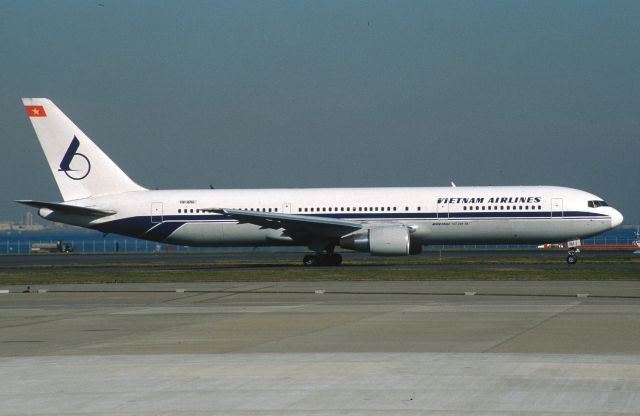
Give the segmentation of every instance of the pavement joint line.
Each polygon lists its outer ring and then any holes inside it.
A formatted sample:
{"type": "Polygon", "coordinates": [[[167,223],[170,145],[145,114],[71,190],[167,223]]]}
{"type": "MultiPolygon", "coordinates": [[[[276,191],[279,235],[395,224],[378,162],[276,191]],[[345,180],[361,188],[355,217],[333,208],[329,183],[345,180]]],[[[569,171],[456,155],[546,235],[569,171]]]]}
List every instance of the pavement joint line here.
{"type": "MultiPolygon", "coordinates": [[[[198,300],[191,303],[193,304],[204,303],[221,299],[233,296],[240,294],[251,293],[271,293],[269,292],[265,292],[261,290],[271,287],[276,286],[275,284],[271,284],[260,288],[251,289],[247,290],[239,290],[233,291],[229,290],[213,291],[209,291],[199,292],[202,294],[210,293],[211,294],[223,294],[220,296],[206,299],[198,300]]],[[[198,295],[194,296],[197,297],[198,295]]]]}
{"type": "MultiPolygon", "coordinates": [[[[265,289],[277,286],[277,283],[272,283],[274,284],[269,284],[265,286],[257,288],[242,290],[237,291],[237,292],[242,293],[247,293],[256,292],[260,291],[261,292],[265,289]]],[[[227,292],[233,292],[232,288],[228,288],[230,289],[225,289],[222,291],[227,292]]],[[[238,287],[240,287],[249,285],[250,286],[254,283],[247,283],[245,284],[238,287]]]]}
{"type": "Polygon", "coordinates": [[[260,290],[267,288],[272,287],[277,285],[277,283],[270,284],[261,288],[257,288],[244,290],[237,289],[247,286],[250,286],[254,284],[257,284],[259,282],[244,282],[241,284],[237,284],[228,288],[219,290],[221,292],[237,292],[241,293],[244,292],[248,292],[260,290]]]}
{"type": "Polygon", "coordinates": [[[247,284],[251,284],[248,282],[243,282],[240,284],[236,284],[232,286],[225,289],[218,290],[221,291],[231,291],[237,288],[240,288],[247,285],[247,284]]]}
{"type": "MultiPolygon", "coordinates": [[[[376,313],[372,316],[367,315],[350,319],[321,328],[317,328],[303,333],[299,333],[293,336],[288,339],[294,339],[299,337],[308,336],[308,335],[321,332],[344,325],[356,323],[374,319],[378,319],[380,316],[389,315],[401,313],[408,308],[398,308],[400,309],[388,310],[384,310],[376,313]]],[[[274,340],[271,340],[248,347],[250,349],[255,349],[266,345],[270,343],[274,342],[274,340]]],[[[247,349],[247,347],[244,347],[240,349],[233,352],[236,353],[242,353],[242,351],[247,349]]],[[[310,306],[314,304],[309,304],[306,306],[310,306]]]]}
{"type": "Polygon", "coordinates": [[[567,307],[562,310],[552,314],[531,327],[527,328],[522,331],[507,338],[493,346],[482,351],[482,353],[491,353],[495,349],[519,337],[524,334],[533,330],[545,324],[560,315],[565,313],[570,310],[582,304],[582,301],[575,301],[574,304],[567,305],[567,307]]]}
{"type": "MultiPolygon", "coordinates": [[[[351,324],[358,322],[365,321],[371,319],[375,319],[371,316],[366,315],[368,314],[364,314],[360,317],[355,317],[341,322],[332,324],[322,328],[316,328],[303,333],[298,333],[294,336],[291,336],[287,339],[292,340],[301,337],[308,336],[308,335],[321,332],[342,326],[342,325],[351,324]]],[[[259,348],[274,342],[278,342],[278,339],[273,339],[266,341],[252,345],[248,347],[243,347],[239,349],[233,351],[233,353],[238,353],[242,354],[244,350],[259,349],[259,348]]],[[[373,316],[378,317],[387,314],[396,313],[399,311],[380,311],[373,316]]],[[[314,305],[312,304],[307,304],[306,306],[314,305]]]]}
{"type": "Polygon", "coordinates": [[[214,297],[207,299],[199,300],[191,303],[194,304],[203,303],[212,301],[216,301],[220,299],[231,297],[236,295],[240,293],[245,293],[247,292],[243,292],[235,293],[237,292],[233,292],[231,293],[221,294],[220,296],[214,297]]]}
{"type": "MultiPolygon", "coordinates": [[[[178,296],[174,298],[162,301],[162,303],[168,303],[177,301],[188,300],[188,299],[196,297],[205,293],[192,292],[188,292],[193,294],[185,296],[178,296]]],[[[175,293],[171,291],[167,291],[167,293],[175,293]]],[[[178,293],[187,293],[185,292],[175,292],[178,293]]],[[[134,292],[137,293],[137,291],[134,292]]]]}
{"type": "MultiPolygon", "coordinates": [[[[91,308],[83,311],[73,311],[54,315],[50,317],[28,322],[23,322],[15,324],[8,324],[4,325],[0,324],[0,329],[12,328],[26,326],[36,325],[64,320],[67,319],[72,319],[78,316],[86,316],[87,314],[92,315],[101,311],[95,308],[91,308]]],[[[15,306],[8,306],[6,307],[0,307],[0,309],[15,309],[15,306]]]]}

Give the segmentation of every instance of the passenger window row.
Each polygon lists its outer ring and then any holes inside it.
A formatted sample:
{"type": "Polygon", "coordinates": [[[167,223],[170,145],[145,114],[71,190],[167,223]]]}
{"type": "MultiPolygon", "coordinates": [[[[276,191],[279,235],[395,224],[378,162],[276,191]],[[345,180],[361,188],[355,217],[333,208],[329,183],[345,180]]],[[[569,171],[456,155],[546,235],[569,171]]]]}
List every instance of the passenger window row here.
{"type": "Polygon", "coordinates": [[[469,210],[470,211],[476,210],[477,211],[483,210],[482,211],[514,210],[518,210],[520,211],[527,210],[542,210],[542,205],[533,205],[517,206],[515,205],[511,206],[507,205],[507,206],[502,205],[498,206],[488,206],[472,206],[463,206],[463,210],[465,211],[469,210]]]}
{"type": "MultiPolygon", "coordinates": [[[[360,206],[361,207],[303,207],[305,208],[299,207],[298,210],[299,213],[316,212],[396,212],[398,207],[393,207],[389,206],[385,207],[364,207],[360,206]]],[[[420,210],[419,206],[417,210],[420,210]]],[[[405,209],[408,210],[408,207],[405,209]]]]}
{"type": "MultiPolygon", "coordinates": [[[[278,208],[233,208],[236,209],[242,210],[246,211],[265,212],[278,212],[278,208]]],[[[178,209],[178,213],[199,213],[205,213],[208,212],[200,209],[199,209],[178,209]]]]}
{"type": "MultiPolygon", "coordinates": [[[[333,212],[398,212],[397,207],[364,207],[361,206],[357,207],[298,207],[298,213],[333,212]]],[[[463,206],[463,211],[497,211],[512,210],[517,211],[538,210],[542,210],[542,205],[523,205],[518,206],[502,205],[498,206],[484,205],[482,206],[463,206]]],[[[241,210],[256,212],[278,212],[278,208],[252,208],[233,208],[241,210]]],[[[178,209],[178,213],[195,213],[200,214],[206,211],[198,209],[184,209],[178,209]]],[[[591,208],[593,203],[597,202],[605,204],[597,206],[607,206],[603,201],[588,201],[591,208]]],[[[406,205],[403,210],[407,212],[411,209],[406,205]]],[[[417,206],[415,211],[421,211],[421,206],[417,206]]]]}
{"type": "MultiPolygon", "coordinates": [[[[358,207],[298,207],[298,213],[333,212],[397,212],[398,208],[389,206],[385,207],[364,207],[360,206],[358,207]]],[[[481,206],[463,206],[463,211],[499,211],[510,210],[517,211],[542,210],[542,205],[512,205],[502,205],[498,206],[484,205],[481,206]]],[[[241,210],[257,212],[278,212],[278,208],[252,208],[233,208],[241,210]]],[[[206,212],[203,210],[193,208],[189,209],[178,209],[178,213],[196,213],[198,214],[206,212]]],[[[598,202],[598,206],[607,206],[604,201],[589,201],[589,207],[595,207],[598,202]]],[[[403,210],[407,212],[411,209],[406,205],[403,210]]],[[[415,211],[421,211],[421,206],[417,206],[415,211]]]]}

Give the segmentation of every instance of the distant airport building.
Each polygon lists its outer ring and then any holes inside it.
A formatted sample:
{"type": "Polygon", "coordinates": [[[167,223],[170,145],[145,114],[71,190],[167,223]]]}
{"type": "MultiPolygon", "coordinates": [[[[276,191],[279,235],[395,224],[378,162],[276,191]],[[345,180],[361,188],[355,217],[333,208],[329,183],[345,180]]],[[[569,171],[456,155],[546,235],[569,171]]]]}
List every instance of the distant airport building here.
{"type": "Polygon", "coordinates": [[[33,217],[33,212],[25,212],[22,219],[21,223],[11,222],[0,222],[0,232],[23,231],[40,231],[44,230],[48,228],[41,224],[35,223],[33,217]]]}

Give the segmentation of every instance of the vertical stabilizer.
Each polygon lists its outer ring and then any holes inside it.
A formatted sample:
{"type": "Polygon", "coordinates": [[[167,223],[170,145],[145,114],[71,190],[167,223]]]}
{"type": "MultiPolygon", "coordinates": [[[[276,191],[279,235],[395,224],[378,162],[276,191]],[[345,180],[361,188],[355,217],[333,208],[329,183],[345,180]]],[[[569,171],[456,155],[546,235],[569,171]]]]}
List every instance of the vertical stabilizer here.
{"type": "Polygon", "coordinates": [[[64,201],[135,191],[146,190],[134,182],[96,145],[50,100],[45,98],[23,98],[23,104],[35,131],[64,201]]]}

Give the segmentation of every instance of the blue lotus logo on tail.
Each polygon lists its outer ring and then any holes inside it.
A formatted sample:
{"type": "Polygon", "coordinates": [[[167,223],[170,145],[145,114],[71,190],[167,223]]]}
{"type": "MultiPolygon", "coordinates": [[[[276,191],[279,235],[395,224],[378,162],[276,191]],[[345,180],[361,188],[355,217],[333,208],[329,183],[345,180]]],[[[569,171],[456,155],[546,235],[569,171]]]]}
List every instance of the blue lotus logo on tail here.
{"type": "Polygon", "coordinates": [[[81,142],[74,136],[69,147],[66,152],[59,166],[59,170],[65,173],[71,180],[80,180],[86,178],[91,169],[91,164],[88,158],[84,155],[77,152],[81,142]]]}

